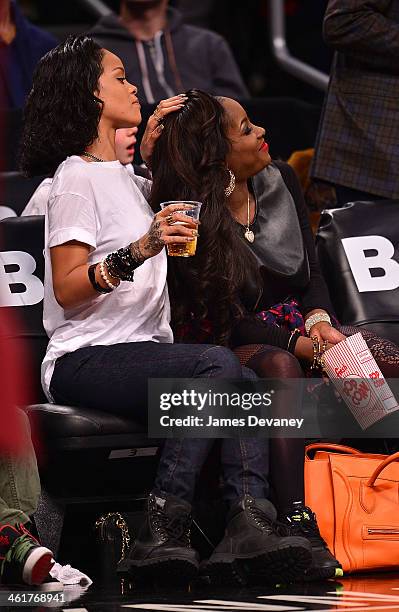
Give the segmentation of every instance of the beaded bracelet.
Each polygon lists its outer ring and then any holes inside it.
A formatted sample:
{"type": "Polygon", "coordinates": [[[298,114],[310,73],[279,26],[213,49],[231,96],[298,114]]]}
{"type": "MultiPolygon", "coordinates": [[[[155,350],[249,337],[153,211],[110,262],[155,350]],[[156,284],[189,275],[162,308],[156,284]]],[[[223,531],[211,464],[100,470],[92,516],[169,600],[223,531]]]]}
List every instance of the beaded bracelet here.
{"type": "Polygon", "coordinates": [[[117,252],[113,252],[106,256],[104,260],[106,264],[111,276],[119,279],[124,281],[133,282],[134,278],[134,272],[120,257],[117,252]]]}
{"type": "Polygon", "coordinates": [[[103,280],[112,292],[116,288],[117,286],[118,285],[114,285],[107,277],[104,267],[104,261],[103,259],[100,263],[100,274],[103,280]]]}
{"type": "Polygon", "coordinates": [[[95,278],[95,271],[98,264],[97,263],[89,266],[88,271],[88,276],[89,280],[93,287],[97,292],[102,294],[106,294],[110,293],[113,289],[106,288],[102,287],[99,283],[98,284],[95,278]]]}
{"type": "Polygon", "coordinates": [[[124,281],[133,282],[134,278],[134,270],[142,264],[144,260],[134,257],[132,250],[132,245],[127,246],[107,255],[104,261],[110,274],[113,278],[117,278],[124,281]]]}

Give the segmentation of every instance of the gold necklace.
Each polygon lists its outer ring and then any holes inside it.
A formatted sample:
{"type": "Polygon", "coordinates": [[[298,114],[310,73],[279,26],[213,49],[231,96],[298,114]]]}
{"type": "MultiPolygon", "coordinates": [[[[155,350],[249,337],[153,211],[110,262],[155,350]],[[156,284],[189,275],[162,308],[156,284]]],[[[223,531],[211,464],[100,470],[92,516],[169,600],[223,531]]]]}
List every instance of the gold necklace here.
{"type": "Polygon", "coordinates": [[[247,240],[251,243],[253,243],[255,238],[254,232],[250,229],[250,196],[248,192],[247,209],[247,223],[244,235],[247,240]]]}

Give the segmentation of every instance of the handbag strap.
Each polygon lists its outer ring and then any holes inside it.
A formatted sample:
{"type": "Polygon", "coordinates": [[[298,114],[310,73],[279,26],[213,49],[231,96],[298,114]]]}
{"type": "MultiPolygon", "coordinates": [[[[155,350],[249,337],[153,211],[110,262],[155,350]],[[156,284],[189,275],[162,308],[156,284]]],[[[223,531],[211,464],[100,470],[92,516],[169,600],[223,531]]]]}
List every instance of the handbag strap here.
{"type": "Polygon", "coordinates": [[[399,452],[397,452],[389,456],[383,461],[379,464],[379,465],[375,470],[369,480],[367,481],[366,486],[371,487],[375,486],[375,481],[383,470],[391,463],[396,461],[399,460],[399,452]]]}
{"type": "Polygon", "coordinates": [[[312,450],[331,450],[347,454],[358,455],[362,454],[361,452],[353,448],[348,446],[331,443],[313,443],[306,446],[305,452],[305,456],[308,457],[308,452],[312,450]]]}

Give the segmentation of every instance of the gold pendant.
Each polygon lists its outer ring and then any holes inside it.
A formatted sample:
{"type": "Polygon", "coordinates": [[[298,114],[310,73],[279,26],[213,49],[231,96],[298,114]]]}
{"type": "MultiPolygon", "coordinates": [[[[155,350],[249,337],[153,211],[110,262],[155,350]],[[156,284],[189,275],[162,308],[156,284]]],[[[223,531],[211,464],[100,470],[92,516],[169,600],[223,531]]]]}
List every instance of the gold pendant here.
{"type": "Polygon", "coordinates": [[[253,243],[255,238],[253,231],[252,231],[248,228],[247,228],[244,235],[248,242],[253,243]]]}

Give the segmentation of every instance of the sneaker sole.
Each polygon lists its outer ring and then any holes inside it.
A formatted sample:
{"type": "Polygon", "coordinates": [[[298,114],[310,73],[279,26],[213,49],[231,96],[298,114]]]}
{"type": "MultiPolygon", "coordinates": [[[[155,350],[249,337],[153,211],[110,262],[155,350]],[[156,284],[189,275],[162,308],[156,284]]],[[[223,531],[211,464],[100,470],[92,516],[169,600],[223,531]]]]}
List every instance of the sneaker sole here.
{"type": "Polygon", "coordinates": [[[49,549],[40,546],[32,550],[25,562],[22,574],[22,578],[23,582],[29,585],[40,585],[48,575],[54,563],[53,554],[49,549]]]}
{"type": "Polygon", "coordinates": [[[171,558],[153,559],[140,561],[126,560],[123,567],[134,577],[141,580],[146,580],[179,583],[189,581],[197,576],[199,568],[198,564],[186,558],[171,558]]]}
{"type": "Polygon", "coordinates": [[[335,567],[328,568],[324,568],[310,567],[305,573],[304,580],[307,582],[337,578],[343,577],[344,573],[341,567],[335,567]]]}
{"type": "Polygon", "coordinates": [[[276,584],[295,581],[303,578],[312,561],[311,551],[301,546],[291,546],[268,552],[262,552],[254,556],[245,558],[215,553],[209,562],[204,562],[202,572],[210,576],[212,582],[223,584],[245,585],[249,583],[276,584]]]}

